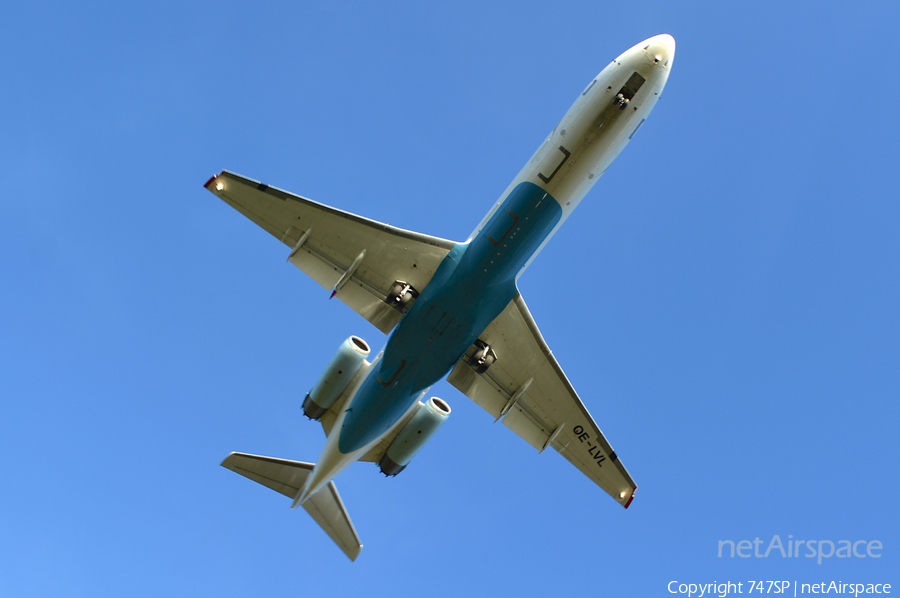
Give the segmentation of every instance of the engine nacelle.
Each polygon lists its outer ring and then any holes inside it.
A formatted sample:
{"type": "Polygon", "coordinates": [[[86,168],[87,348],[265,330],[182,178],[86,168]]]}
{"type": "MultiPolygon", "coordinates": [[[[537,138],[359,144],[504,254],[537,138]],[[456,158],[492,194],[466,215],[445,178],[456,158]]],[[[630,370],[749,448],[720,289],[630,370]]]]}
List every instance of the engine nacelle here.
{"type": "Polygon", "coordinates": [[[446,421],[451,411],[447,403],[436,397],[432,397],[423,405],[419,408],[413,417],[404,427],[385,452],[378,464],[383,474],[390,476],[395,476],[403,470],[422,447],[446,421]]]}
{"type": "Polygon", "coordinates": [[[364,340],[356,336],[351,336],[340,345],[337,352],[315,385],[306,396],[303,403],[303,412],[309,419],[318,420],[323,416],[346,389],[354,377],[359,371],[370,352],[370,348],[364,340]]]}

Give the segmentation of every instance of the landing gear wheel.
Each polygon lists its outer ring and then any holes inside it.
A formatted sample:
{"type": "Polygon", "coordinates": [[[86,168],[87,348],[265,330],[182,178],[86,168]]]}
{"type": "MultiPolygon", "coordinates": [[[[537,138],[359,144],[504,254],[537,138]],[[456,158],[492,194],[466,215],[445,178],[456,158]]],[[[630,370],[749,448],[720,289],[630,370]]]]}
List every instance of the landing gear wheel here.
{"type": "Polygon", "coordinates": [[[476,360],[475,371],[478,374],[482,374],[486,372],[496,359],[496,358],[491,352],[480,359],[481,360],[476,360]]]}
{"type": "Polygon", "coordinates": [[[478,348],[471,357],[469,361],[470,366],[474,369],[476,374],[484,374],[488,369],[496,360],[496,354],[491,347],[482,341],[478,340],[474,345],[478,348]]]}
{"type": "Polygon", "coordinates": [[[395,281],[385,299],[385,302],[396,310],[402,313],[404,313],[410,302],[418,296],[418,292],[410,285],[403,281],[395,281]]]}

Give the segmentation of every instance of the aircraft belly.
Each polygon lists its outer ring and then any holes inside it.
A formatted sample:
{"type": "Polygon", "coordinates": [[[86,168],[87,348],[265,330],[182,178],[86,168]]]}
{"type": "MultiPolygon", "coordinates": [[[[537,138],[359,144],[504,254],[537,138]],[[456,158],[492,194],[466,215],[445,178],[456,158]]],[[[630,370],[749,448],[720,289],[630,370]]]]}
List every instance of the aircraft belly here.
{"type": "Polygon", "coordinates": [[[543,189],[525,181],[512,190],[501,206],[471,242],[454,248],[389,338],[382,357],[353,398],[340,431],[339,448],[345,454],[358,450],[384,434],[407,410],[416,398],[448,373],[491,321],[495,319],[517,293],[515,278],[560,220],[562,213],[559,203],[543,189]]]}

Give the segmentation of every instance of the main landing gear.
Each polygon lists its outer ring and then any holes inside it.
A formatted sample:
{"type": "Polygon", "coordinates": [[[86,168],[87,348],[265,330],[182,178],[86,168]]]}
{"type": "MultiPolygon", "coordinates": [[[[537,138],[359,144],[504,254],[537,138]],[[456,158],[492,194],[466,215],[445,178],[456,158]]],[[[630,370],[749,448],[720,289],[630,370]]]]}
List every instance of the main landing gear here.
{"type": "Polygon", "coordinates": [[[497,359],[497,355],[488,344],[480,340],[476,340],[474,344],[477,349],[469,359],[469,364],[474,370],[476,374],[484,374],[488,369],[497,359]]]}
{"type": "Polygon", "coordinates": [[[409,284],[403,281],[397,280],[392,286],[384,301],[396,310],[403,313],[414,299],[418,297],[418,292],[409,284]]]}

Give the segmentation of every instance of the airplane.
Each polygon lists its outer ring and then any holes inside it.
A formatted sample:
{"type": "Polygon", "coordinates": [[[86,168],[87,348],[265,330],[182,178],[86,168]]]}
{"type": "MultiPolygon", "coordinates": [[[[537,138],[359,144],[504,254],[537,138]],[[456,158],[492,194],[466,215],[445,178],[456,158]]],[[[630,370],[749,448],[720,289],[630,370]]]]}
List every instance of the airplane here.
{"type": "Polygon", "coordinates": [[[356,560],[363,546],[332,480],[355,461],[375,462],[386,476],[398,475],[447,419],[452,409],[436,396],[423,401],[431,386],[443,378],[540,452],[552,447],[627,510],[634,497],[636,484],[575,391],[542,336],[516,285],[520,276],[644,123],[667,82],[675,54],[675,41],[668,33],[652,37],[625,51],[593,78],[465,242],[460,243],[398,228],[330,207],[225,170],[209,179],[205,187],[288,246],[288,260],[388,336],[385,347],[370,361],[370,345],[355,335],[345,340],[301,405],[305,416],[322,424],[327,440],[316,464],[232,452],[221,465],[289,497],[293,508],[302,505],[350,559],[356,560]]]}

